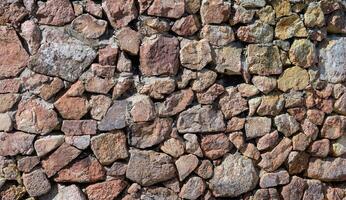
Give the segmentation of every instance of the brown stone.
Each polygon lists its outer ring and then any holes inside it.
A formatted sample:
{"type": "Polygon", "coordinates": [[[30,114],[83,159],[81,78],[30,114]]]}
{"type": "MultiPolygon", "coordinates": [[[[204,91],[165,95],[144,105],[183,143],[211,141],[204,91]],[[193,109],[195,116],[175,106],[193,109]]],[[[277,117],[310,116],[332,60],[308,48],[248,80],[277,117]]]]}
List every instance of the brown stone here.
{"type": "Polygon", "coordinates": [[[226,26],[210,25],[205,25],[202,29],[200,33],[201,37],[208,40],[212,45],[221,46],[226,45],[235,40],[235,36],[233,31],[231,27],[226,26]]]}
{"type": "Polygon", "coordinates": [[[15,93],[19,92],[19,90],[22,84],[20,80],[21,79],[17,79],[16,78],[12,79],[6,79],[0,80],[0,94],[7,93],[15,93]]]}
{"type": "Polygon", "coordinates": [[[156,115],[154,104],[150,98],[151,97],[149,97],[145,95],[135,95],[128,99],[129,103],[130,101],[129,109],[130,111],[129,112],[132,118],[133,122],[146,122],[155,119],[156,115]]]}
{"type": "Polygon", "coordinates": [[[17,94],[0,94],[0,113],[3,113],[8,111],[12,109],[15,104],[17,103],[20,98],[21,97],[17,94]]]}
{"type": "Polygon", "coordinates": [[[213,175],[213,165],[211,161],[207,160],[202,160],[200,165],[195,169],[195,172],[196,174],[204,179],[208,179],[212,177],[213,175]]]}
{"type": "Polygon", "coordinates": [[[114,44],[110,44],[103,48],[100,48],[98,53],[99,55],[99,63],[102,65],[111,65],[115,66],[117,62],[117,58],[118,54],[119,51],[117,46],[114,44]]]}
{"type": "Polygon", "coordinates": [[[64,142],[61,146],[45,159],[41,162],[43,168],[48,177],[52,177],[54,175],[60,170],[67,165],[78,156],[81,152],[80,150],[65,143],[64,142]]]}
{"type": "Polygon", "coordinates": [[[322,140],[317,140],[312,143],[307,150],[307,152],[309,152],[311,156],[318,157],[327,157],[329,153],[330,147],[330,141],[327,139],[320,139],[322,140]]]}
{"type": "Polygon", "coordinates": [[[172,27],[172,31],[181,36],[190,36],[196,33],[200,28],[200,23],[198,18],[196,17],[198,16],[190,15],[186,17],[183,17],[175,22],[172,27]]]}
{"type": "Polygon", "coordinates": [[[62,135],[50,135],[38,139],[35,141],[34,146],[36,152],[39,157],[40,157],[44,156],[57,148],[64,143],[64,136],[62,135]]]}
{"type": "Polygon", "coordinates": [[[255,15],[255,10],[249,9],[247,9],[242,6],[235,4],[233,6],[234,11],[233,9],[231,13],[231,18],[229,21],[230,25],[232,25],[232,26],[240,23],[245,24],[251,23],[255,15]]]}
{"type": "Polygon", "coordinates": [[[308,146],[310,144],[311,140],[306,134],[302,133],[298,133],[298,134],[293,136],[292,141],[293,146],[293,150],[302,151],[304,151],[308,146]]]}
{"type": "Polygon", "coordinates": [[[333,116],[328,116],[325,121],[321,130],[321,137],[329,139],[336,139],[346,134],[346,117],[344,116],[337,115],[333,116]]]}
{"type": "Polygon", "coordinates": [[[28,54],[22,45],[14,29],[6,28],[5,26],[1,26],[0,29],[0,46],[2,46],[1,50],[0,51],[0,57],[2,58],[0,61],[0,77],[1,79],[6,78],[17,76],[24,68],[27,64],[29,58],[28,54]]]}
{"type": "Polygon", "coordinates": [[[82,118],[88,111],[89,110],[88,103],[87,99],[84,97],[77,97],[69,96],[65,95],[58,99],[54,104],[55,108],[59,111],[60,115],[65,119],[72,119],[77,120],[82,118]]]}
{"type": "Polygon", "coordinates": [[[28,134],[23,132],[19,132],[9,133],[0,132],[0,156],[14,156],[19,154],[26,155],[30,155],[33,151],[33,143],[35,136],[35,135],[28,134]]]}
{"type": "Polygon", "coordinates": [[[191,104],[194,98],[194,94],[192,90],[190,89],[184,89],[186,90],[182,90],[175,92],[168,96],[164,102],[156,104],[159,115],[163,117],[172,116],[176,115],[177,114],[186,109],[187,106],[191,104]]]}
{"type": "Polygon", "coordinates": [[[176,87],[175,80],[169,77],[161,78],[153,77],[149,77],[151,78],[143,78],[143,82],[139,88],[138,87],[138,92],[142,94],[146,94],[155,99],[160,99],[164,98],[164,95],[173,93],[176,87]]]}
{"type": "Polygon", "coordinates": [[[274,131],[261,137],[257,142],[257,147],[260,151],[269,149],[277,145],[277,144],[279,140],[279,135],[277,131],[274,131]]]}
{"type": "Polygon", "coordinates": [[[145,38],[140,48],[140,69],[143,75],[151,76],[154,75],[174,75],[177,73],[179,66],[179,43],[177,39],[168,37],[161,35],[155,35],[148,38],[145,38]]]}
{"type": "Polygon", "coordinates": [[[41,98],[47,101],[48,100],[58,93],[60,90],[64,88],[64,84],[62,80],[58,78],[54,78],[49,84],[44,84],[40,89],[40,94],[41,98]]]}
{"type": "Polygon", "coordinates": [[[306,68],[309,67],[313,66],[315,63],[317,58],[316,56],[316,52],[314,44],[309,40],[303,39],[297,39],[299,40],[295,40],[291,46],[289,53],[289,57],[292,64],[306,68]]]}
{"type": "Polygon", "coordinates": [[[107,22],[103,20],[97,19],[92,16],[88,14],[82,14],[72,21],[71,26],[72,30],[83,37],[83,38],[90,39],[95,39],[99,38],[105,33],[107,26],[107,22]]]}
{"type": "Polygon", "coordinates": [[[198,93],[196,93],[196,95],[197,99],[200,104],[212,104],[225,90],[223,86],[219,84],[213,84],[213,85],[209,87],[206,91],[198,93]]]}
{"type": "Polygon", "coordinates": [[[138,150],[132,149],[134,150],[130,150],[130,154],[131,154],[126,173],[126,177],[131,180],[138,183],[143,186],[149,186],[161,182],[166,181],[174,177],[176,173],[176,170],[173,161],[171,157],[163,153],[159,153],[154,151],[150,151],[138,150]]]}
{"type": "Polygon", "coordinates": [[[92,118],[97,120],[101,120],[105,115],[110,106],[111,106],[112,102],[111,98],[108,97],[103,95],[92,95],[90,101],[90,108],[91,106],[90,113],[92,118]]]}
{"type": "Polygon", "coordinates": [[[37,18],[39,19],[39,23],[42,24],[57,26],[61,26],[68,23],[72,21],[75,17],[72,5],[69,0],[50,0],[46,2],[41,4],[40,5],[36,13],[37,18]]]}
{"type": "Polygon", "coordinates": [[[216,72],[222,73],[228,75],[240,75],[242,70],[243,65],[242,62],[242,55],[243,49],[231,44],[232,45],[224,46],[219,48],[215,48],[214,50],[215,52],[213,58],[213,63],[217,66],[214,68],[218,71],[216,72]]]}
{"type": "Polygon", "coordinates": [[[266,171],[269,172],[275,171],[277,169],[282,165],[288,156],[292,149],[292,143],[290,139],[286,138],[282,139],[279,144],[270,152],[265,153],[261,155],[262,159],[258,165],[259,166],[266,171]]]}
{"type": "Polygon", "coordinates": [[[102,165],[98,162],[96,158],[90,156],[80,160],[76,161],[66,167],[58,172],[54,179],[54,181],[59,182],[69,182],[86,183],[95,182],[106,179],[105,178],[105,171],[102,165]]]}
{"type": "Polygon", "coordinates": [[[153,2],[149,8],[148,9],[148,14],[151,15],[160,17],[175,18],[179,18],[184,14],[185,8],[185,2],[184,0],[166,1],[157,0],[153,0],[153,2]]]}
{"type": "Polygon", "coordinates": [[[40,196],[50,191],[51,187],[51,185],[44,172],[42,169],[38,169],[29,173],[24,173],[23,176],[23,183],[26,189],[26,190],[31,197],[35,197],[40,196]]]}
{"type": "Polygon", "coordinates": [[[201,143],[201,147],[206,157],[214,160],[215,159],[219,158],[226,154],[232,147],[230,143],[229,142],[228,138],[225,134],[221,133],[219,134],[207,135],[202,137],[201,143]]]}
{"type": "Polygon", "coordinates": [[[260,105],[259,106],[257,110],[257,114],[261,116],[267,116],[265,115],[276,116],[280,114],[283,109],[285,104],[285,100],[282,95],[270,94],[271,95],[262,96],[260,105]]]}
{"type": "Polygon", "coordinates": [[[250,117],[246,119],[245,128],[246,138],[249,139],[250,139],[263,136],[263,135],[268,134],[271,130],[271,119],[266,117],[250,117]],[[261,127],[260,129],[257,127],[261,127]]]}
{"type": "Polygon", "coordinates": [[[197,92],[201,92],[205,90],[209,87],[215,83],[217,77],[217,73],[211,70],[206,69],[202,69],[202,70],[197,72],[197,75],[195,79],[192,83],[192,87],[191,87],[193,91],[197,92]]]}
{"type": "Polygon", "coordinates": [[[295,133],[299,130],[300,126],[300,125],[293,117],[286,113],[287,114],[282,114],[275,117],[274,120],[276,126],[278,131],[283,133],[286,137],[288,137],[295,133]]]}
{"type": "Polygon", "coordinates": [[[173,138],[171,138],[167,140],[160,146],[160,148],[164,153],[168,154],[173,157],[176,158],[184,154],[185,149],[184,142],[179,139],[173,138]]]}
{"type": "Polygon", "coordinates": [[[214,110],[212,106],[205,106],[197,105],[180,113],[177,122],[177,128],[180,133],[194,133],[215,132],[224,131],[225,129],[225,125],[223,116],[221,112],[215,109],[214,110]]]}
{"type": "Polygon", "coordinates": [[[118,31],[116,35],[117,38],[119,42],[119,45],[122,50],[127,52],[131,54],[132,55],[137,55],[139,50],[139,48],[141,41],[141,34],[136,31],[135,31],[128,27],[124,27],[118,31]]]}
{"type": "Polygon", "coordinates": [[[40,161],[39,157],[35,156],[27,156],[29,157],[24,157],[18,160],[17,165],[19,171],[25,172],[29,172],[40,163],[40,161]]]}
{"type": "Polygon", "coordinates": [[[261,155],[260,153],[254,144],[250,143],[246,143],[240,150],[241,153],[245,156],[252,159],[257,160],[255,161],[259,160],[259,159],[261,155]]]}
{"type": "Polygon", "coordinates": [[[90,185],[86,188],[85,192],[89,200],[112,200],[119,196],[120,193],[126,188],[127,184],[127,182],[120,179],[114,179],[116,180],[104,181],[106,182],[97,183],[90,185]]]}
{"type": "Polygon", "coordinates": [[[195,70],[200,70],[205,67],[208,63],[212,61],[211,50],[211,48],[208,41],[204,39],[203,39],[199,41],[184,41],[181,43],[180,56],[180,61],[183,66],[190,69],[195,70]]]}
{"type": "Polygon", "coordinates": [[[113,133],[105,133],[92,137],[91,142],[91,148],[96,157],[100,162],[100,163],[104,165],[108,165],[119,159],[124,159],[128,157],[128,152],[126,142],[126,137],[124,133],[124,132],[119,130],[113,133]]]}
{"type": "Polygon", "coordinates": [[[202,22],[204,24],[220,24],[228,20],[230,15],[231,9],[231,5],[229,2],[225,2],[222,0],[202,0],[200,11],[202,22]]]}
{"type": "Polygon", "coordinates": [[[307,169],[310,155],[304,152],[303,152],[292,151],[289,155],[286,162],[286,166],[290,174],[298,174],[302,172],[307,169]]]}
{"type": "Polygon", "coordinates": [[[289,179],[290,177],[287,171],[285,170],[279,170],[274,172],[268,173],[264,172],[261,176],[260,174],[260,181],[259,183],[261,188],[265,188],[274,187],[280,185],[284,185],[288,183],[289,183],[289,179]]]}
{"type": "Polygon", "coordinates": [[[127,124],[126,120],[127,112],[127,101],[125,100],[115,100],[117,101],[113,101],[113,105],[109,108],[107,112],[99,123],[98,125],[98,129],[102,131],[107,131],[124,128],[127,124]]]}
{"type": "Polygon", "coordinates": [[[190,155],[185,155],[178,158],[175,162],[180,182],[181,181],[183,181],[189,174],[195,170],[199,163],[199,162],[198,158],[194,155],[192,154],[188,154],[190,155]]]}
{"type": "Polygon", "coordinates": [[[62,124],[61,131],[65,133],[65,135],[70,136],[93,135],[97,134],[96,133],[97,125],[96,121],[92,120],[64,120],[62,124]]]}
{"type": "Polygon", "coordinates": [[[257,21],[253,24],[252,24],[245,26],[241,26],[237,31],[237,35],[239,39],[239,40],[250,43],[268,43],[272,41],[273,40],[274,30],[271,26],[265,23],[259,22],[257,21]]]}
{"type": "Polygon", "coordinates": [[[307,36],[307,32],[303,22],[297,14],[292,14],[292,15],[281,18],[280,19],[276,25],[275,32],[275,37],[276,37],[282,40],[288,39],[292,37],[305,37],[307,36]]]}
{"type": "Polygon", "coordinates": [[[206,185],[203,180],[199,177],[191,177],[182,187],[180,192],[179,195],[181,198],[194,200],[201,196],[204,192],[206,188],[206,185]]]}
{"type": "Polygon", "coordinates": [[[231,132],[238,131],[242,129],[243,129],[245,123],[245,119],[243,118],[236,117],[232,117],[227,123],[226,133],[227,132],[231,132]]]}
{"type": "Polygon", "coordinates": [[[305,180],[297,176],[293,176],[291,182],[283,187],[281,193],[282,196],[284,200],[286,200],[301,199],[307,186],[307,185],[305,180]]]}
{"type": "Polygon", "coordinates": [[[129,144],[135,147],[140,148],[147,148],[158,144],[164,141],[170,134],[172,130],[172,123],[173,123],[172,119],[168,118],[157,118],[153,121],[149,122],[134,123],[130,126],[129,141],[128,139],[129,144]]]}
{"type": "Polygon", "coordinates": [[[248,110],[247,102],[245,98],[241,97],[240,93],[235,90],[237,89],[233,88],[228,88],[225,90],[228,92],[224,96],[220,98],[219,104],[220,108],[226,119],[230,119],[230,118],[239,114],[247,110],[248,110]]]}
{"type": "Polygon", "coordinates": [[[308,180],[310,179],[306,180],[308,187],[306,189],[304,193],[303,200],[318,199],[322,200],[323,198],[324,200],[324,186],[322,182],[318,180],[308,180]]]}
{"type": "Polygon", "coordinates": [[[110,23],[114,28],[119,28],[123,27],[127,25],[138,16],[138,11],[135,5],[135,1],[133,0],[106,0],[102,2],[102,7],[105,12],[110,23]]]}

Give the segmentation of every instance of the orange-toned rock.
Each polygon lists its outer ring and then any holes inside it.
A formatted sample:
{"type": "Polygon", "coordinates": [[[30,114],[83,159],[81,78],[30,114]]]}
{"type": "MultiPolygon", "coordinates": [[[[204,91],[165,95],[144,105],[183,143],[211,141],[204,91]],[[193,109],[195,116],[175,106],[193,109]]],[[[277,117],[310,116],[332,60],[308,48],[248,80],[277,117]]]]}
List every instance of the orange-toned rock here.
{"type": "Polygon", "coordinates": [[[112,200],[116,198],[126,187],[127,186],[127,182],[119,179],[115,179],[115,180],[108,181],[94,184],[87,187],[85,191],[89,200],[112,200]]]}

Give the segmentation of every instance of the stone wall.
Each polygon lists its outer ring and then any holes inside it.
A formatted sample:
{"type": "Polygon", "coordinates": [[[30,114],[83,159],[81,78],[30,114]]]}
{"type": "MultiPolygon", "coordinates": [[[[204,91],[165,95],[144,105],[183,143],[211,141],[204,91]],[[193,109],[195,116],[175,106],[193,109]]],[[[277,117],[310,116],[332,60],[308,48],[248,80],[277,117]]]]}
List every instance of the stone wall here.
{"type": "Polygon", "coordinates": [[[255,200],[340,200],[346,198],[346,0],[101,0],[1,0],[0,5],[0,200],[125,200],[232,199],[255,200]]]}

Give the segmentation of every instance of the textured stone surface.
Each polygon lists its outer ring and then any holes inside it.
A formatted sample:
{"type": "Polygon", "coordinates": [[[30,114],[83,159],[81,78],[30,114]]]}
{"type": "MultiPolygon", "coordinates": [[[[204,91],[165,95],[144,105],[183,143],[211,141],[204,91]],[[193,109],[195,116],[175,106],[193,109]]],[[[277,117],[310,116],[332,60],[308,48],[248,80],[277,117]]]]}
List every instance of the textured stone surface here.
{"type": "Polygon", "coordinates": [[[28,155],[32,153],[33,151],[33,143],[35,136],[36,135],[28,134],[23,132],[19,132],[9,133],[0,132],[0,155],[3,156],[14,156],[18,154],[28,155]],[[15,144],[17,145],[12,145],[15,144]]]}
{"type": "Polygon", "coordinates": [[[50,0],[40,5],[36,13],[37,16],[40,24],[44,24],[56,26],[60,26],[66,24],[70,22],[75,18],[74,13],[72,5],[69,0],[56,0],[58,1],[52,0],[50,0]]]}
{"type": "Polygon", "coordinates": [[[96,52],[92,48],[80,41],[64,33],[63,29],[59,28],[51,27],[45,27],[42,33],[43,38],[38,53],[31,57],[28,66],[34,71],[43,74],[52,76],[56,76],[68,81],[72,82],[77,80],[84,70],[89,66],[96,56],[96,52]]]}
{"type": "Polygon", "coordinates": [[[106,14],[108,19],[113,27],[116,28],[120,28],[127,25],[128,24],[137,17],[138,13],[137,9],[135,5],[135,1],[133,0],[106,0],[102,2],[102,7],[106,14]]]}
{"type": "Polygon", "coordinates": [[[26,188],[29,195],[35,197],[40,196],[48,192],[51,188],[50,182],[49,181],[44,173],[42,169],[38,169],[29,173],[25,173],[23,176],[23,181],[24,185],[26,188]]]}
{"type": "Polygon", "coordinates": [[[282,63],[280,59],[280,56],[278,47],[274,46],[263,45],[261,44],[257,45],[253,44],[255,45],[248,45],[247,50],[248,55],[247,59],[247,63],[249,68],[249,72],[253,74],[264,75],[281,74],[282,70],[282,63]]]}
{"type": "Polygon", "coordinates": [[[171,157],[163,153],[159,153],[152,151],[130,150],[130,158],[128,166],[126,173],[127,178],[144,186],[148,186],[171,179],[175,176],[176,170],[173,161],[171,157]],[[137,170],[141,168],[143,170],[137,170]]]}
{"type": "Polygon", "coordinates": [[[195,70],[200,70],[205,67],[208,63],[212,61],[211,50],[210,46],[207,40],[199,40],[201,41],[196,41],[188,42],[182,46],[181,50],[180,51],[180,61],[183,66],[190,69],[195,70]]]}
{"type": "Polygon", "coordinates": [[[213,193],[216,197],[235,197],[248,191],[253,189],[256,186],[259,179],[257,172],[252,161],[242,156],[238,153],[234,154],[229,154],[222,162],[220,166],[217,166],[214,170],[214,174],[212,178],[209,183],[210,188],[212,189],[213,193]]]}

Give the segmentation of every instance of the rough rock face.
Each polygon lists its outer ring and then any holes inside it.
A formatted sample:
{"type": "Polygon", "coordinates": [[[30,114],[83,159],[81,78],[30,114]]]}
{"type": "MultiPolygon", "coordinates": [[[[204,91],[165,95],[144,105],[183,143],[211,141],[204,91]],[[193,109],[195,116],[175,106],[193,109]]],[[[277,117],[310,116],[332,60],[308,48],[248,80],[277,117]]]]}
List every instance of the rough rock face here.
{"type": "Polygon", "coordinates": [[[346,60],[346,0],[82,0],[0,0],[0,200],[181,200],[222,200],[226,199],[263,200],[346,200],[346,60]]]}
{"type": "Polygon", "coordinates": [[[238,153],[234,154],[227,155],[225,159],[222,161],[221,165],[216,167],[214,170],[214,175],[212,179],[211,179],[209,183],[214,195],[217,197],[235,197],[248,191],[252,190],[256,186],[259,179],[258,174],[254,166],[253,162],[249,159],[244,157],[238,153]]]}
{"type": "Polygon", "coordinates": [[[43,38],[38,53],[31,57],[29,63],[29,68],[38,73],[39,73],[51,76],[56,76],[68,81],[73,82],[77,80],[82,73],[92,62],[96,58],[96,53],[93,49],[82,42],[64,33],[63,29],[59,28],[51,27],[44,27],[42,34],[43,38]]]}

